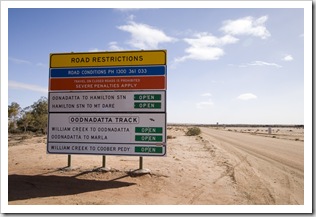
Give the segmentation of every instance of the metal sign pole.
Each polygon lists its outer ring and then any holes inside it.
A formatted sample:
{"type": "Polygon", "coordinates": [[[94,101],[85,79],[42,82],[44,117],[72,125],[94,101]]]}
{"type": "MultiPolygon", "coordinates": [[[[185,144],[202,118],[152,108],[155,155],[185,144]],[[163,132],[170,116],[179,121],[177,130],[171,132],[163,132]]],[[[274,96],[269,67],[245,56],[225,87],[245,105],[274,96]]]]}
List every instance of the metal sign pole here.
{"type": "Polygon", "coordinates": [[[102,167],[105,168],[106,166],[106,156],[104,154],[102,157],[102,167]]]}
{"type": "Polygon", "coordinates": [[[139,169],[136,170],[131,173],[136,176],[147,174],[151,173],[150,172],[150,170],[148,169],[144,169],[143,166],[143,158],[141,155],[139,158],[139,169]]]}
{"type": "Polygon", "coordinates": [[[68,155],[68,168],[71,168],[71,155],[68,155]]]}
{"type": "Polygon", "coordinates": [[[65,171],[67,171],[71,170],[71,155],[68,155],[68,161],[67,159],[68,163],[67,167],[61,168],[65,171]]]}
{"type": "Polygon", "coordinates": [[[140,157],[139,160],[139,170],[142,170],[143,168],[143,157],[140,157]]]}
{"type": "Polygon", "coordinates": [[[106,172],[110,171],[110,168],[106,167],[106,155],[103,155],[102,158],[102,167],[100,169],[101,171],[106,172]]]}

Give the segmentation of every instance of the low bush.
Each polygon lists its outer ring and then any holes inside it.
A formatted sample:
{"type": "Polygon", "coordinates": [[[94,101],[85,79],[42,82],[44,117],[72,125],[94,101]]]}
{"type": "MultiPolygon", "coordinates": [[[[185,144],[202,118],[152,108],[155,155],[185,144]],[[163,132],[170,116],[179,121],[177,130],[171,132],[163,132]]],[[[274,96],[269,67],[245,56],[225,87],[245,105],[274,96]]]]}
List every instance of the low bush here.
{"type": "Polygon", "coordinates": [[[189,130],[184,134],[187,136],[195,136],[200,134],[201,132],[200,128],[198,127],[192,127],[187,129],[189,130]]]}
{"type": "Polygon", "coordinates": [[[171,135],[167,135],[167,139],[174,139],[177,138],[171,135]]]}

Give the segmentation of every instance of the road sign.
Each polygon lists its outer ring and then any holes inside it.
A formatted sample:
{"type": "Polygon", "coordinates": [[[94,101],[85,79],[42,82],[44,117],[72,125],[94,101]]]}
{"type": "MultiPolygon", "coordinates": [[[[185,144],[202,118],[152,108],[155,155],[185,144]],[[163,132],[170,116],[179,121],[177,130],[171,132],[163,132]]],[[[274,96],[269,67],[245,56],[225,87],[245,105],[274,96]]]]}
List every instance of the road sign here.
{"type": "Polygon", "coordinates": [[[110,144],[88,143],[79,143],[81,144],[73,143],[48,143],[47,149],[48,153],[57,154],[80,154],[111,155],[115,155],[138,156],[166,156],[166,145],[147,145],[125,144],[110,144]]]}
{"type": "Polygon", "coordinates": [[[49,93],[49,112],[61,112],[65,113],[78,112],[93,113],[100,112],[145,112],[149,113],[156,112],[166,112],[165,103],[165,91],[118,91],[114,92],[104,91],[78,91],[76,92],[53,92],[49,93]]]}
{"type": "Polygon", "coordinates": [[[131,67],[96,67],[90,68],[92,67],[86,68],[52,68],[50,71],[50,78],[59,78],[80,77],[101,77],[108,76],[106,77],[123,76],[162,76],[166,74],[166,66],[133,66],[131,67]]]}
{"type": "Polygon", "coordinates": [[[50,55],[50,68],[63,68],[86,67],[92,67],[115,66],[133,66],[156,65],[166,65],[166,50],[152,50],[150,51],[128,51],[106,52],[97,52],[75,53],[56,53],[50,55]]]}
{"type": "Polygon", "coordinates": [[[101,113],[97,114],[89,113],[73,113],[69,114],[63,113],[49,113],[48,142],[67,142],[80,143],[84,142],[112,144],[119,143],[123,144],[127,143],[136,144],[134,143],[140,144],[148,143],[146,144],[166,143],[165,134],[165,119],[166,117],[164,113],[149,113],[151,114],[143,113],[131,114],[119,113],[101,113]],[[145,129],[155,129],[153,128],[160,129],[160,131],[153,132],[147,131],[145,129]],[[139,128],[144,128],[141,132],[139,128]]]}
{"type": "Polygon", "coordinates": [[[166,156],[166,50],[152,50],[147,51],[90,52],[84,53],[55,53],[50,55],[49,92],[49,115],[47,153],[78,154],[121,155],[146,156],[166,156]]]}
{"type": "Polygon", "coordinates": [[[128,77],[107,77],[97,78],[93,77],[75,78],[50,78],[49,90],[52,91],[66,91],[66,90],[70,91],[93,90],[166,90],[166,80],[165,76],[138,76],[136,77],[130,76],[128,77]]]}
{"type": "Polygon", "coordinates": [[[162,147],[156,146],[157,147],[151,146],[136,146],[134,150],[137,153],[150,153],[161,154],[164,152],[164,148],[166,147],[162,147]]]}

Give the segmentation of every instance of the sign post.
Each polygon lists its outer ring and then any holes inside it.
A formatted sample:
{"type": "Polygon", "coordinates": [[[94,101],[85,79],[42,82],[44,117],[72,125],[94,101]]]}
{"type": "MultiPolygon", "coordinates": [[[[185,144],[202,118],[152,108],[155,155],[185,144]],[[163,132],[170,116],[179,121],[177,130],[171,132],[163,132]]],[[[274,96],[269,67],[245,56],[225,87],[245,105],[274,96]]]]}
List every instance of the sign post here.
{"type": "Polygon", "coordinates": [[[98,169],[101,171],[106,172],[107,172],[111,170],[111,168],[107,167],[106,166],[106,155],[103,155],[102,158],[102,167],[98,169]]]}
{"type": "Polygon", "coordinates": [[[49,95],[49,114],[47,148],[47,153],[60,154],[80,154],[103,155],[102,167],[105,167],[105,155],[140,156],[140,169],[142,169],[142,156],[166,156],[166,50],[151,50],[146,51],[97,52],[79,53],[56,53],[50,54],[49,95]]]}

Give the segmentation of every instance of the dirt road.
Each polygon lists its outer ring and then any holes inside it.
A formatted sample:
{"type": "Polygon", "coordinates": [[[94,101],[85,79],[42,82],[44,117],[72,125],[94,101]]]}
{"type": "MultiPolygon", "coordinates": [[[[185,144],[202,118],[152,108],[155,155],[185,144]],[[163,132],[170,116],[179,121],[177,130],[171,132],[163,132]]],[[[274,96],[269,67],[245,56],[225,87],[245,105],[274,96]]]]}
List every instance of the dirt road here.
{"type": "MultiPolygon", "coordinates": [[[[46,142],[45,137],[32,136],[28,138],[9,138],[8,161],[9,165],[8,188],[8,199],[9,205],[18,204],[39,204],[46,205],[53,204],[106,205],[110,204],[133,205],[189,205],[194,204],[213,205],[292,204],[304,204],[304,179],[303,160],[304,142],[300,139],[296,141],[284,135],[280,138],[269,138],[264,136],[218,129],[202,128],[203,133],[199,136],[185,136],[186,126],[168,126],[168,133],[167,157],[144,157],[144,168],[150,169],[150,174],[134,177],[130,172],[138,168],[139,158],[126,156],[107,156],[107,166],[112,168],[110,172],[101,172],[97,170],[102,164],[102,156],[72,155],[72,170],[66,170],[62,169],[67,165],[67,155],[46,154],[46,142]]],[[[288,134],[298,133],[302,139],[303,131],[301,128],[298,132],[292,131],[288,134]]]]}
{"type": "Polygon", "coordinates": [[[237,187],[240,192],[244,192],[246,198],[249,198],[250,203],[254,201],[259,204],[304,204],[304,198],[303,186],[304,180],[304,142],[291,141],[282,139],[278,139],[260,136],[212,129],[210,128],[203,128],[203,135],[205,139],[225,151],[226,157],[229,161],[227,162],[228,172],[231,176],[237,187]]]}

